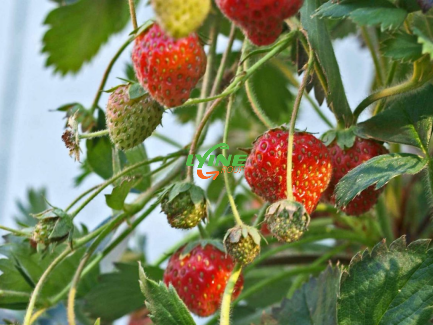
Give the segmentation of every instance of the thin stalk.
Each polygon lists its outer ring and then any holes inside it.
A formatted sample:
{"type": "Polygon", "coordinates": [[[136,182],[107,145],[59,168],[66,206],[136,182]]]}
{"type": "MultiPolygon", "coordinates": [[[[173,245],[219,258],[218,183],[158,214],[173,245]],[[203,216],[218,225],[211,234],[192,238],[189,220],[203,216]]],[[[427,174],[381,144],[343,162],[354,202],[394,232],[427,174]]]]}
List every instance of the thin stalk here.
{"type": "Polygon", "coordinates": [[[269,205],[268,203],[267,203],[263,205],[258,214],[255,221],[254,220],[253,227],[258,227],[264,218],[266,210],[269,205]]]}
{"type": "Polygon", "coordinates": [[[3,230],[4,230],[17,236],[29,237],[30,234],[26,232],[14,229],[0,225],[0,229],[3,230]]]}
{"type": "MultiPolygon", "coordinates": [[[[226,191],[227,196],[237,225],[243,225],[241,218],[234,199],[233,194],[231,190],[229,180],[229,176],[227,172],[224,172],[224,179],[226,191]]],[[[229,102],[227,106],[227,110],[226,117],[224,133],[223,138],[223,143],[227,143],[228,134],[229,128],[229,124],[231,115],[231,111],[233,104],[233,96],[229,97],[229,102]]],[[[223,149],[222,151],[222,155],[227,158],[227,149],[223,149]]]]}
{"type": "Polygon", "coordinates": [[[384,70],[379,59],[378,54],[375,47],[373,43],[373,40],[369,32],[366,27],[361,27],[361,33],[368,48],[371,54],[374,64],[376,72],[376,79],[379,86],[380,87],[384,85],[385,83],[383,70],[384,70]]]}
{"type": "MultiPolygon", "coordinates": [[[[398,62],[397,61],[393,61],[393,62],[390,69],[385,86],[388,87],[390,87],[392,83],[398,66],[398,62]]],[[[381,100],[383,101],[380,101],[375,110],[373,114],[373,115],[377,115],[379,113],[383,110],[385,106],[386,100],[381,100]]]]}
{"type": "Polygon", "coordinates": [[[92,187],[81,194],[73,201],[69,204],[69,205],[65,210],[65,212],[67,212],[77,203],[83,198],[87,195],[93,191],[97,189],[101,186],[101,184],[95,185],[97,186],[92,187]]]}
{"type": "Polygon", "coordinates": [[[232,298],[232,294],[237,281],[240,275],[242,270],[242,266],[240,264],[236,264],[227,283],[223,296],[222,301],[221,308],[221,312],[220,325],[229,325],[230,323],[230,310],[232,298]]]}
{"type": "MultiPolygon", "coordinates": [[[[118,180],[122,177],[128,174],[132,171],[143,166],[150,164],[155,162],[164,161],[170,158],[174,158],[184,154],[185,153],[184,149],[179,151],[163,157],[157,157],[150,160],[143,161],[124,169],[124,170],[119,173],[100,185],[100,187],[88,198],[73,212],[71,214],[72,219],[89,203],[100,193],[107,187],[111,184],[115,183],[118,180]]],[[[152,171],[148,174],[153,174],[155,171],[152,171]]]]}
{"type": "Polygon", "coordinates": [[[108,129],[104,129],[106,130],[96,131],[96,132],[80,134],[79,137],[79,139],[91,139],[105,136],[109,134],[109,130],[108,129]]]}
{"type": "Polygon", "coordinates": [[[314,64],[314,54],[312,49],[310,45],[309,58],[304,74],[302,82],[299,88],[298,92],[293,109],[292,114],[289,131],[288,142],[287,165],[286,176],[287,174],[287,200],[294,201],[293,189],[292,182],[292,169],[293,161],[292,157],[293,153],[293,147],[296,121],[300,106],[302,98],[306,88],[309,76],[314,64]]]}
{"type": "MultiPolygon", "coordinates": [[[[97,266],[102,259],[106,256],[124,240],[127,236],[133,232],[136,228],[159,204],[159,199],[154,204],[149,207],[141,216],[135,219],[133,223],[108,246],[82,271],[81,278],[90,272],[93,268],[97,266]]],[[[172,181],[174,177],[178,174],[181,164],[179,167],[170,172],[164,179],[143,193],[141,198],[137,198],[137,202],[144,206],[149,202],[158,191],[172,181]]],[[[112,231],[132,214],[126,212],[119,215],[119,216],[112,220],[104,227],[99,228],[99,231],[96,236],[94,234],[92,239],[102,234],[106,229],[112,231]]],[[[65,296],[69,289],[70,285],[69,283],[60,293],[51,299],[50,298],[51,305],[55,305],[65,296]]],[[[89,238],[86,242],[90,241],[89,238]]],[[[84,244],[84,242],[79,244],[84,244]]]]}
{"type": "MultiPolygon", "coordinates": [[[[265,288],[286,278],[301,274],[309,274],[321,271],[325,268],[322,264],[319,266],[308,266],[296,267],[286,271],[278,273],[276,276],[266,278],[265,280],[261,281],[250,287],[242,292],[239,296],[233,303],[234,306],[238,304],[241,301],[251,296],[257,292],[265,288]]],[[[214,316],[206,325],[213,325],[217,323],[217,316],[214,316]]]]}
{"type": "Polygon", "coordinates": [[[232,23],[228,40],[228,44],[224,53],[219,67],[216,76],[211,92],[211,96],[215,96],[219,90],[224,74],[233,45],[236,33],[236,26],[232,23]]]}
{"type": "Polygon", "coordinates": [[[28,305],[24,320],[23,325],[30,325],[32,317],[35,304],[39,294],[48,276],[51,272],[71,251],[69,245],[63,252],[54,259],[41,276],[35,287],[35,288],[30,298],[29,305],[28,305]]]}
{"type": "MultiPolygon", "coordinates": [[[[222,100],[222,98],[218,98],[206,112],[197,128],[190,146],[189,155],[194,155],[196,151],[199,140],[203,130],[205,127],[209,119],[222,100]]],[[[187,179],[191,181],[193,180],[193,166],[188,166],[187,171],[187,179]]]]}
{"type": "Polygon", "coordinates": [[[134,39],[134,36],[130,36],[132,37],[128,38],[118,51],[117,51],[115,55],[110,62],[105,71],[97,92],[90,109],[90,111],[93,115],[93,113],[98,106],[99,101],[102,95],[103,90],[105,86],[109,75],[115,63],[120,56],[123,52],[134,39]]]}
{"type": "MultiPolygon", "coordinates": [[[[219,22],[217,19],[214,23],[211,29],[210,36],[212,41],[209,48],[209,52],[207,58],[207,65],[205,75],[204,75],[200,98],[204,98],[208,97],[209,92],[210,88],[212,73],[213,68],[215,59],[217,42],[218,38],[219,30],[219,22]]],[[[199,104],[197,114],[196,121],[196,125],[199,124],[203,117],[206,106],[204,102],[199,104]]]]}
{"type": "Polygon", "coordinates": [[[271,50],[257,62],[248,70],[241,74],[238,74],[233,81],[221,94],[213,96],[203,99],[191,99],[181,106],[177,108],[185,107],[198,104],[204,102],[209,102],[224,98],[236,92],[240,89],[242,84],[248,79],[264,64],[276,55],[282,51],[288,46],[290,42],[297,33],[296,31],[292,31],[284,37],[286,38],[271,50]]]}
{"type": "Polygon", "coordinates": [[[129,4],[131,19],[134,30],[136,30],[138,27],[136,15],[135,5],[134,0],[129,0],[129,4]]]}
{"type": "MultiPolygon", "coordinates": [[[[274,58],[271,62],[283,73],[294,87],[299,88],[300,85],[298,81],[293,75],[293,74],[286,65],[284,65],[282,61],[280,59],[274,58]]],[[[322,111],[316,102],[310,95],[306,90],[304,95],[307,100],[311,105],[314,110],[324,123],[326,123],[330,128],[334,128],[334,126],[331,121],[330,121],[322,111]]]]}

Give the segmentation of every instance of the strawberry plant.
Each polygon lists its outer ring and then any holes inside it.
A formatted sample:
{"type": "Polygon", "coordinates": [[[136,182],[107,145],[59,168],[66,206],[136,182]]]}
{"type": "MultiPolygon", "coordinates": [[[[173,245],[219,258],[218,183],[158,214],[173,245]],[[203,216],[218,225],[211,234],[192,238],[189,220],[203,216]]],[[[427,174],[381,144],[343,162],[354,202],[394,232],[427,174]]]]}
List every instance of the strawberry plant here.
{"type": "Polygon", "coordinates": [[[433,249],[429,248],[433,232],[433,42],[433,1],[429,0],[204,0],[152,0],[148,4],[154,8],[155,20],[137,23],[136,8],[146,5],[143,1],[78,0],[62,2],[47,15],[43,51],[48,56],[47,65],[62,75],[76,73],[95,56],[110,36],[125,29],[131,18],[133,29],[109,62],[92,104],[69,103],[57,109],[68,117],[62,140],[83,171],[76,179],[77,187],[89,174],[96,174],[103,180],[61,208],[45,199],[45,191],[29,191],[29,203],[21,203],[15,228],[0,226],[7,233],[0,248],[0,310],[20,311],[4,318],[6,324],[109,324],[129,314],[129,324],[183,325],[216,324],[224,325],[277,324],[347,325],[430,324],[433,320],[433,249]],[[349,105],[333,46],[335,40],[356,35],[360,45],[368,48],[375,72],[370,94],[354,107],[349,105]],[[170,226],[184,232],[183,239],[154,261],[147,260],[143,240],[138,250],[121,244],[136,238],[135,229],[157,209],[170,226]],[[94,215],[101,222],[95,230],[78,224],[75,219],[106,188],[112,190],[104,199],[113,214],[109,217],[94,215]],[[167,113],[175,116],[178,123],[195,126],[189,143],[179,143],[174,131],[163,126],[167,113]],[[129,65],[117,86],[107,90],[107,79],[122,53],[131,50],[129,65]],[[308,129],[297,128],[298,116],[310,103],[313,113],[330,128],[320,135],[307,115],[308,129]],[[166,155],[146,150],[147,139],[156,137],[177,149],[166,155]],[[122,251],[113,272],[102,273],[101,262],[114,251],[122,251]],[[206,135],[219,127],[219,142],[207,147],[206,135]],[[107,103],[101,101],[103,91],[109,93],[107,103]]]}

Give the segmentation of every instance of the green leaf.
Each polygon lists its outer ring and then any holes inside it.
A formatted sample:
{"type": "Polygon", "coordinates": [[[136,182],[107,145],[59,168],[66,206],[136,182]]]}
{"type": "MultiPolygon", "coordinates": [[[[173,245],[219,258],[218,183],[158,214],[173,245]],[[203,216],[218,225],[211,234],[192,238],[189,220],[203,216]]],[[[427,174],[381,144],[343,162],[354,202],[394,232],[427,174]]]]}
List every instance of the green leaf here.
{"type": "MultiPolygon", "coordinates": [[[[0,259],[0,290],[13,292],[14,296],[0,295],[0,308],[24,310],[28,304],[30,294],[42,274],[54,259],[65,249],[66,245],[60,245],[44,257],[40,253],[35,253],[27,240],[20,239],[10,243],[0,246],[0,255],[7,257],[0,259]]],[[[37,307],[45,302],[47,298],[51,298],[62,291],[65,284],[70,282],[86,249],[86,247],[79,249],[69,256],[63,261],[51,272],[49,277],[43,287],[37,303],[37,307]]],[[[86,281],[93,281],[99,272],[92,272],[90,278],[86,281]]],[[[81,283],[77,294],[81,297],[84,294],[81,283]]],[[[86,282],[86,287],[88,287],[89,282],[86,282]]]]}
{"type": "Polygon", "coordinates": [[[330,0],[321,6],[316,12],[316,16],[323,18],[324,17],[335,19],[341,19],[349,16],[354,22],[360,25],[380,25],[382,30],[391,29],[397,29],[402,25],[408,14],[406,10],[397,7],[387,0],[344,0],[336,1],[330,0]]]}
{"type": "Polygon", "coordinates": [[[160,282],[158,283],[148,278],[144,270],[140,265],[139,269],[140,283],[141,290],[146,298],[146,305],[151,313],[150,317],[155,325],[196,325],[186,306],[179,297],[172,285],[167,288],[164,283],[160,282]]]}
{"type": "Polygon", "coordinates": [[[398,97],[391,101],[388,109],[366,121],[357,125],[355,132],[358,136],[365,138],[372,138],[381,141],[405,144],[414,146],[419,148],[426,152],[432,135],[433,125],[433,85],[428,84],[419,91],[409,93],[398,97]]]}
{"type": "Polygon", "coordinates": [[[392,179],[403,174],[409,174],[413,175],[419,173],[428,163],[428,159],[418,156],[410,154],[388,154],[375,157],[360,165],[353,169],[340,180],[335,189],[336,203],[339,206],[346,206],[350,201],[364,190],[376,183],[375,190],[379,189],[388,183],[392,179]]]}
{"type": "Polygon", "coordinates": [[[87,153],[87,162],[92,171],[104,179],[112,178],[113,173],[112,164],[112,146],[110,141],[108,137],[102,137],[100,138],[90,139],[86,141],[87,153]]]}
{"type": "MultiPolygon", "coordinates": [[[[143,143],[131,149],[126,151],[125,152],[126,158],[128,162],[126,167],[148,160],[147,152],[143,143]]],[[[150,174],[151,170],[150,165],[148,164],[132,171],[130,176],[138,175],[143,176],[148,175],[145,177],[141,177],[141,182],[135,185],[134,184],[134,188],[140,191],[144,191],[148,189],[151,185],[152,178],[150,174]]]]}
{"type": "MultiPolygon", "coordinates": [[[[95,317],[100,317],[103,323],[113,321],[138,309],[144,306],[144,300],[138,284],[139,276],[136,264],[132,264],[116,263],[116,272],[100,275],[98,282],[84,298],[85,302],[84,306],[86,312],[95,317]]],[[[163,271],[158,267],[145,267],[146,273],[156,279],[162,279],[163,271]]]]}
{"type": "Polygon", "coordinates": [[[318,278],[312,278],[297,291],[290,300],[285,299],[280,307],[273,309],[273,315],[280,325],[292,324],[331,325],[337,325],[337,316],[336,309],[341,271],[338,267],[333,268],[329,265],[328,268],[320,274],[318,278]]]}
{"type": "Polygon", "coordinates": [[[422,54],[427,54],[429,55],[431,60],[433,60],[433,41],[420,30],[416,28],[413,29],[414,33],[418,36],[418,43],[421,44],[422,48],[422,54]]]}
{"type": "Polygon", "coordinates": [[[121,31],[127,24],[129,20],[129,12],[128,3],[124,1],[112,0],[80,0],[73,4],[66,6],[62,6],[51,11],[46,18],[45,23],[49,28],[45,34],[43,40],[44,45],[43,52],[49,54],[45,65],[54,67],[55,71],[63,75],[78,72],[84,64],[92,59],[98,52],[101,46],[108,41],[110,36],[121,31]]]}
{"type": "Polygon", "coordinates": [[[342,274],[340,289],[340,295],[337,305],[338,325],[347,325],[376,324],[380,325],[397,324],[424,325],[429,323],[433,315],[433,288],[431,279],[433,278],[433,250],[427,250],[431,240],[417,240],[406,246],[405,237],[401,237],[392,243],[388,248],[383,240],[370,251],[366,250],[357,254],[352,260],[348,271],[342,274]]]}
{"type": "Polygon", "coordinates": [[[329,106],[336,116],[339,122],[348,125],[350,125],[352,121],[352,114],[347,100],[342,81],[339,68],[327,28],[326,23],[317,16],[313,17],[312,16],[316,9],[320,6],[321,2],[320,0],[306,0],[302,9],[301,10],[301,17],[302,25],[307,32],[312,47],[323,70],[328,86],[328,93],[326,94],[328,106],[329,106]]]}
{"type": "Polygon", "coordinates": [[[113,209],[120,211],[124,209],[124,206],[125,200],[127,196],[130,192],[133,187],[140,181],[140,178],[128,178],[124,180],[123,180],[121,184],[118,186],[114,187],[112,193],[110,194],[105,195],[106,199],[106,205],[113,209]]]}
{"type": "Polygon", "coordinates": [[[405,62],[412,62],[418,60],[422,55],[422,46],[418,43],[418,39],[415,35],[411,35],[404,33],[397,33],[387,40],[382,43],[382,51],[383,55],[392,59],[405,62]]]}

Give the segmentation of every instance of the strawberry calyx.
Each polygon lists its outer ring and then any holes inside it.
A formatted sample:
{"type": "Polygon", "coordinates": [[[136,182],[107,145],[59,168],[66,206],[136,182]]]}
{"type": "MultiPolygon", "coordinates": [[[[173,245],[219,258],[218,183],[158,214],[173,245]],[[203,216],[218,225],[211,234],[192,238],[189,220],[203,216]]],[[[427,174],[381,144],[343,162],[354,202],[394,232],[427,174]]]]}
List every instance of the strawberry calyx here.
{"type": "Polygon", "coordinates": [[[326,146],[330,145],[335,141],[340,148],[344,150],[352,148],[355,142],[356,138],[355,130],[355,126],[351,127],[347,129],[337,130],[331,130],[323,134],[322,139],[326,146]]]}
{"type": "Polygon", "coordinates": [[[197,247],[199,246],[204,249],[207,245],[210,245],[214,247],[220,251],[224,253],[226,253],[226,251],[221,241],[217,239],[202,239],[200,240],[194,241],[187,244],[182,250],[181,254],[179,255],[179,259],[183,259],[188,256],[191,252],[193,250],[197,247]]]}

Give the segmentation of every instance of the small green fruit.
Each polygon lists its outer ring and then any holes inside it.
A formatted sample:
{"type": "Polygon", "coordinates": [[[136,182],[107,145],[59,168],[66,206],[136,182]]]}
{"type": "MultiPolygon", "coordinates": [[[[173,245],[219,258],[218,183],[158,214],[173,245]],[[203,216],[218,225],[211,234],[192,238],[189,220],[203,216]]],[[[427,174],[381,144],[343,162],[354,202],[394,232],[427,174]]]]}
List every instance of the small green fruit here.
{"type": "Polygon", "coordinates": [[[235,261],[243,266],[251,263],[257,257],[260,252],[260,241],[261,239],[258,230],[252,227],[244,225],[240,225],[228,230],[228,231],[224,239],[224,244],[227,252],[235,261]]]}
{"type": "Polygon", "coordinates": [[[207,201],[203,190],[191,183],[187,182],[180,182],[182,183],[177,183],[169,187],[161,196],[161,203],[162,211],[167,215],[168,221],[173,228],[186,229],[192,228],[198,225],[202,220],[207,218],[207,201]]]}
{"type": "Polygon", "coordinates": [[[304,206],[300,203],[293,201],[283,200],[275,203],[268,207],[265,218],[269,229],[275,238],[281,241],[290,243],[299,240],[304,233],[308,228],[310,218],[304,206]]]}

